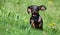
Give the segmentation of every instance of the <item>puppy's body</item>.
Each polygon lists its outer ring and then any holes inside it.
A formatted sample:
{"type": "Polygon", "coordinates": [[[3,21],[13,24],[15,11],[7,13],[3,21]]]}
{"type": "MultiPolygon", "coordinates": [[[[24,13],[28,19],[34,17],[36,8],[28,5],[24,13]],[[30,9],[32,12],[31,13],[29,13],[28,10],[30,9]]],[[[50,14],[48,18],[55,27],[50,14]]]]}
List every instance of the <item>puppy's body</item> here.
{"type": "Polygon", "coordinates": [[[29,11],[30,12],[32,16],[31,15],[30,22],[31,26],[35,28],[42,29],[43,29],[43,21],[40,15],[39,14],[39,10],[43,10],[42,11],[46,10],[46,7],[42,5],[41,6],[34,5],[30,6],[29,6],[27,10],[29,15],[29,11]]]}
{"type": "Polygon", "coordinates": [[[42,27],[43,25],[43,21],[39,14],[38,14],[34,16],[32,15],[30,19],[30,23],[32,26],[33,27],[40,29],[44,28],[42,27]],[[32,20],[34,21],[31,21],[32,20]]]}

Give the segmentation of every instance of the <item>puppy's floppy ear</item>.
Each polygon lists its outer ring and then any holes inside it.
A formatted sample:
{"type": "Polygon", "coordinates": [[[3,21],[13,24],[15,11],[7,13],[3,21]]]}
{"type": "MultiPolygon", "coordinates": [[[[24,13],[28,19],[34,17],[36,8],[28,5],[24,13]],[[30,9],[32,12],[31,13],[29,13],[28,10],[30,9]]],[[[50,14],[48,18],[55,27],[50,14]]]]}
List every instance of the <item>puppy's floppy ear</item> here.
{"type": "Polygon", "coordinates": [[[33,6],[29,6],[27,9],[28,14],[31,13],[31,7],[33,6]]]}
{"type": "Polygon", "coordinates": [[[39,10],[43,11],[47,9],[46,8],[44,5],[40,5],[42,6],[39,6],[39,10]]]}

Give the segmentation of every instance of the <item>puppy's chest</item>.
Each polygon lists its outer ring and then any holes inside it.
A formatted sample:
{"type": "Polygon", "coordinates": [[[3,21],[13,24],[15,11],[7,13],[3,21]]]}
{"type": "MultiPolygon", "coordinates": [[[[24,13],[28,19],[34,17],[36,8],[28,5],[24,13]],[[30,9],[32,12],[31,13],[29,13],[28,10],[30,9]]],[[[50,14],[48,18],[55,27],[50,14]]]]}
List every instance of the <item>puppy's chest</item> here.
{"type": "Polygon", "coordinates": [[[36,17],[32,17],[32,20],[34,20],[34,23],[38,23],[38,21],[39,17],[37,15],[36,17]]]}

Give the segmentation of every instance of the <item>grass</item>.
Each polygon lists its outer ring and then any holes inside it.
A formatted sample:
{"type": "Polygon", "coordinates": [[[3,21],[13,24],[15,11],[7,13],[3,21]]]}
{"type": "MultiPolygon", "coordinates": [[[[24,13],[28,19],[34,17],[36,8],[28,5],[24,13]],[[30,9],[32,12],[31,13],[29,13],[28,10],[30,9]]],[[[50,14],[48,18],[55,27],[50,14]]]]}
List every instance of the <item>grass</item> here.
{"type": "Polygon", "coordinates": [[[0,0],[0,35],[60,35],[60,3],[59,5],[60,1],[60,0],[56,1],[58,0],[0,0]],[[27,13],[27,7],[31,5],[44,5],[48,8],[47,9],[46,11],[40,11],[39,13],[43,19],[44,25],[43,24],[44,31],[39,30],[31,28],[29,22],[30,16],[32,15],[28,14],[27,13]],[[55,26],[52,24],[53,22],[55,25],[55,26]],[[51,24],[51,25],[50,26],[50,24],[51,24]],[[51,28],[51,26],[52,26],[52,27],[51,28]]]}

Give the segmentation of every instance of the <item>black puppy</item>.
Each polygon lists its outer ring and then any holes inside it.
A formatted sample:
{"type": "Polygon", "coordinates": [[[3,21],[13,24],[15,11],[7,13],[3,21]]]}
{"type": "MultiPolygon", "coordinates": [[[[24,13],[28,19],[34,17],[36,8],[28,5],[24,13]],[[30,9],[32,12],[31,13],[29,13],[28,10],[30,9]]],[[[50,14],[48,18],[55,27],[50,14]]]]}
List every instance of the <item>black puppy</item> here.
{"type": "Polygon", "coordinates": [[[32,27],[39,29],[43,29],[43,21],[40,15],[39,14],[39,10],[43,10],[42,11],[46,10],[46,7],[43,5],[40,6],[34,5],[30,6],[27,8],[28,15],[30,12],[32,15],[30,19],[30,23],[32,27]]]}

